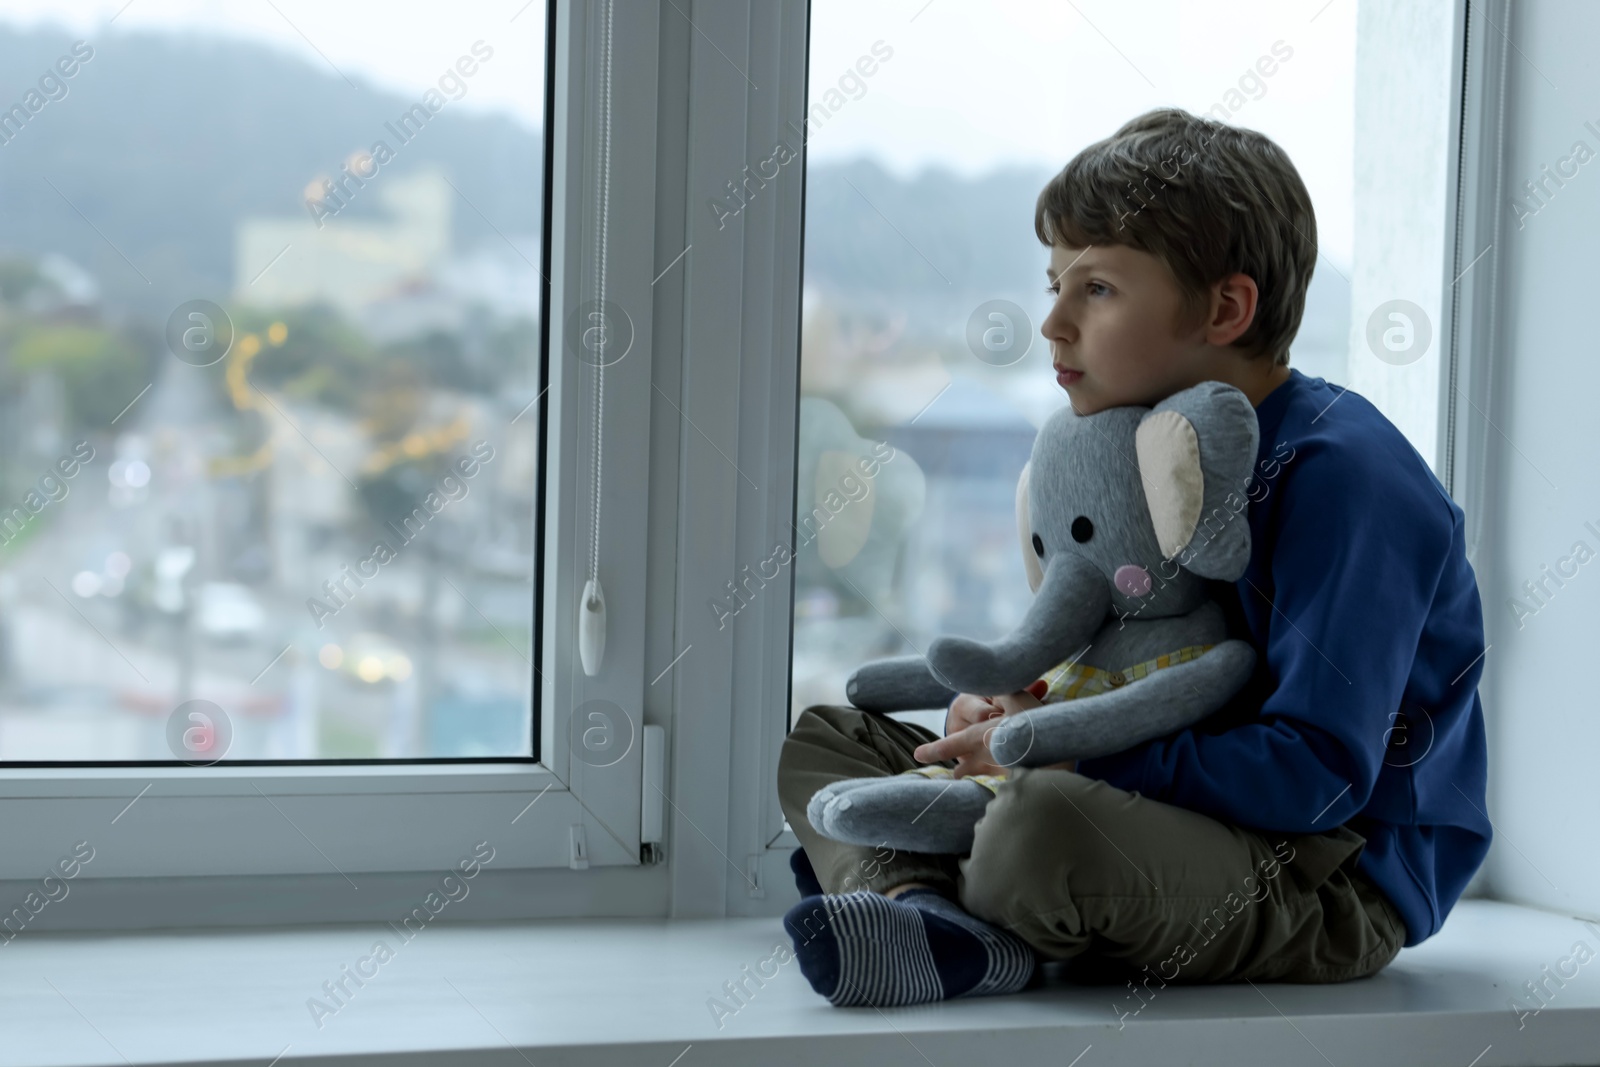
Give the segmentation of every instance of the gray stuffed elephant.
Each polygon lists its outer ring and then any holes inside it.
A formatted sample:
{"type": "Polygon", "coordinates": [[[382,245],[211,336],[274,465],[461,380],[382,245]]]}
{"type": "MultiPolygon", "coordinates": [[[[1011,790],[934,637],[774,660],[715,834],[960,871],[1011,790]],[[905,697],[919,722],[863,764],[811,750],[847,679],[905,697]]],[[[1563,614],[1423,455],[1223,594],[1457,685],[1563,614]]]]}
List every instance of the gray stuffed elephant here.
{"type": "MultiPolygon", "coordinates": [[[[1041,428],[1017,488],[1018,525],[1034,601],[1014,633],[992,643],[947,636],[932,641],[926,655],[880,660],[862,667],[848,680],[847,695],[856,707],[876,713],[947,706],[957,693],[1005,696],[1043,679],[1049,684],[1043,706],[999,719],[988,739],[991,753],[1002,767],[1034,767],[1115,753],[1191,725],[1220,709],[1250,679],[1257,659],[1250,643],[1227,637],[1223,611],[1208,595],[1205,579],[1238,580],[1251,557],[1244,493],[1257,455],[1258,427],[1254,409],[1242,391],[1221,382],[1205,382],[1172,395],[1152,408],[1120,406],[1083,417],[1064,407],[1041,428]]],[[[815,793],[806,812],[814,829],[833,840],[933,853],[965,853],[998,779],[982,776],[952,779],[948,768],[934,766],[894,776],[841,780],[815,793]]]]}

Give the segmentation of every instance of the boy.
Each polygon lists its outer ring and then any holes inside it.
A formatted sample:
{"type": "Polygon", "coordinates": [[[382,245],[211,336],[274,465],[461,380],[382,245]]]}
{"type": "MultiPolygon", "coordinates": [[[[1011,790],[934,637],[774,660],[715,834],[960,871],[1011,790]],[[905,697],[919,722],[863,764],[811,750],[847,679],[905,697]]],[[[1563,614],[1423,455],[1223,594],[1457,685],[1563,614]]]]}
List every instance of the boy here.
{"type": "Polygon", "coordinates": [[[1261,456],[1248,494],[1253,559],[1239,583],[1217,583],[1234,632],[1248,633],[1260,657],[1255,678],[1226,708],[1195,726],[1101,759],[1011,772],[986,810],[967,858],[848,846],[819,836],[804,818],[810,796],[840,778],[888,775],[938,761],[964,775],[997,772],[984,743],[991,718],[1036,707],[1038,690],[994,697],[962,694],[951,703],[942,740],[916,726],[842,707],[807,708],[785,742],[778,772],[781,805],[803,848],[793,863],[806,898],[785,919],[806,978],[834,1004],[882,1006],[1019,990],[1036,981],[1039,960],[1071,960],[1075,978],[1129,983],[1125,1018],[1168,982],[1341,981],[1372,974],[1437,931],[1489,848],[1484,724],[1476,691],[1484,650],[1480,598],[1463,547],[1463,514],[1405,438],[1366,399],[1287,366],[1317,254],[1315,220],[1307,189],[1282,149],[1262,135],[1164,108],[1139,117],[1075,157],[1039,195],[1035,231],[1052,252],[1048,276],[1055,303],[1042,325],[1059,382],[1078,414],[1155,402],[1206,379],[1236,385],[1257,409],[1261,456]]]}

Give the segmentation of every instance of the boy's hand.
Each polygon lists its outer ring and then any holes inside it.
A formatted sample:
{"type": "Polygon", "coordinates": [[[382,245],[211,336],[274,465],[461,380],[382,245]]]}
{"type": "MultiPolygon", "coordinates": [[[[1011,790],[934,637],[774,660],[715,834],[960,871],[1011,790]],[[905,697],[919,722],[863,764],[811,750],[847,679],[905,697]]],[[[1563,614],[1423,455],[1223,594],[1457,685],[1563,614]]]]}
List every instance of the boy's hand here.
{"type": "Polygon", "coordinates": [[[1041,678],[1027,688],[1012,695],[993,698],[993,702],[1007,715],[1015,714],[1019,712],[1042,706],[1041,700],[1047,691],[1049,685],[1041,678]]]}
{"type": "Polygon", "coordinates": [[[918,747],[913,754],[921,762],[932,763],[950,759],[956,759],[955,776],[959,778],[974,774],[996,774],[1004,771],[990,760],[985,737],[992,721],[1006,713],[990,699],[972,694],[958,694],[948,711],[944,738],[918,747]]]}
{"type": "MultiPolygon", "coordinates": [[[[995,763],[988,749],[987,739],[996,719],[1040,706],[1048,684],[1040,678],[1025,690],[1006,696],[986,698],[970,694],[959,694],[952,703],[947,716],[946,737],[920,746],[914,752],[914,757],[926,764],[955,758],[954,776],[958,778],[976,774],[1004,775],[1006,768],[995,763]]],[[[1075,763],[1058,765],[1075,769],[1075,763]]]]}

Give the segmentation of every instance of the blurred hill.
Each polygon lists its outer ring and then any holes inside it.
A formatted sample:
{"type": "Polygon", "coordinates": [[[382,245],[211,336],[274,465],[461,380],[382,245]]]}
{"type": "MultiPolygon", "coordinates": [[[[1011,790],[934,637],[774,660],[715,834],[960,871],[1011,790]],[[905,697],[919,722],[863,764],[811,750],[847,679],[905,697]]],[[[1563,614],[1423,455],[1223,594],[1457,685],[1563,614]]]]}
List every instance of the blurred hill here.
{"type": "MultiPolygon", "coordinates": [[[[1008,298],[1036,317],[1047,311],[1045,270],[1049,253],[1035,238],[1033,220],[1036,198],[1053,170],[1029,168],[1000,169],[968,181],[936,166],[901,181],[869,159],[811,168],[808,173],[806,216],[806,282],[827,305],[876,312],[886,318],[905,316],[913,333],[939,322],[950,332],[960,333],[972,308],[989,299],[1008,298]]],[[[1291,362],[1307,373],[1343,381],[1348,334],[1349,282],[1325,257],[1317,263],[1291,362]]]]}
{"type": "MultiPolygon", "coordinates": [[[[302,194],[318,176],[335,176],[347,156],[382,139],[399,152],[392,166],[396,174],[436,163],[498,230],[523,235],[540,229],[541,133],[509,117],[475,114],[448,105],[404,148],[383,126],[416,102],[353,76],[354,90],[335,74],[271,48],[212,37],[136,32],[107,35],[92,42],[95,55],[69,81],[69,96],[49,103],[0,153],[0,250],[28,255],[62,252],[95,275],[107,305],[145,312],[159,320],[184,299],[225,297],[233,280],[234,225],[241,216],[309,216],[302,194]]],[[[0,108],[9,108],[72,43],[65,31],[0,26],[0,69],[6,72],[0,108]]],[[[457,248],[499,239],[489,221],[464,205],[455,214],[457,248]]],[[[377,197],[359,194],[340,218],[379,218],[377,197]]]]}

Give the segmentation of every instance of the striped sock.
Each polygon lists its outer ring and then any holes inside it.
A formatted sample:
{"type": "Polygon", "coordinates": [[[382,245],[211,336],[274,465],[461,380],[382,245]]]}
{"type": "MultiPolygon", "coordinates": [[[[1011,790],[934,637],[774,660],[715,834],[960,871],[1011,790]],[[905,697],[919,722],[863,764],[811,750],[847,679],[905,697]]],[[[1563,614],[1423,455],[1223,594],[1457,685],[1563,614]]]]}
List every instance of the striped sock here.
{"type": "Polygon", "coordinates": [[[1014,993],[1028,986],[1038,970],[1033,949],[1014,935],[966,913],[955,903],[932,889],[912,889],[893,900],[873,892],[815,896],[803,900],[785,916],[784,925],[794,942],[800,967],[815,991],[837,1006],[901,1006],[968,996],[1014,993]]]}

